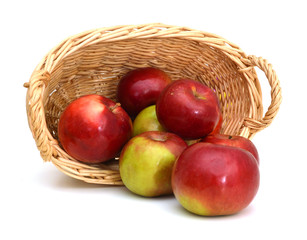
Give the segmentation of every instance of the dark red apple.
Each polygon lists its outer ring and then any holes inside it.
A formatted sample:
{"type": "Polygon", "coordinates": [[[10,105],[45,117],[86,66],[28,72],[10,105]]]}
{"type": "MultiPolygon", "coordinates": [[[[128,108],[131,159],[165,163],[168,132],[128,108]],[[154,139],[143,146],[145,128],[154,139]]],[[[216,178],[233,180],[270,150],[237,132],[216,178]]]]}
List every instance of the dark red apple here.
{"type": "Polygon", "coordinates": [[[162,126],[169,131],[178,135],[185,139],[196,139],[201,138],[211,133],[215,129],[219,122],[221,113],[220,111],[218,99],[214,92],[208,87],[196,81],[188,79],[183,79],[174,81],[163,90],[156,104],[156,111],[158,119],[162,126]]]}
{"type": "Polygon", "coordinates": [[[258,190],[260,178],[258,165],[255,159],[251,153],[245,150],[236,147],[226,146],[201,142],[188,147],[180,156],[174,165],[172,175],[172,186],[174,194],[176,198],[184,208],[193,213],[206,216],[224,215],[228,215],[236,213],[248,206],[254,198],[258,190]]]}
{"type": "Polygon", "coordinates": [[[226,145],[230,146],[237,147],[244,149],[250,152],[255,158],[258,164],[259,164],[259,157],[257,149],[253,143],[253,142],[248,139],[241,136],[234,136],[222,134],[211,134],[201,140],[203,141],[201,142],[206,142],[215,144],[226,145]]]}
{"type": "Polygon", "coordinates": [[[67,153],[74,158],[82,162],[93,163],[103,162],[115,157],[122,147],[129,139],[132,135],[132,123],[130,118],[126,112],[120,106],[111,100],[103,96],[95,95],[86,95],[71,102],[61,115],[58,126],[58,135],[60,142],[67,153]]]}
{"type": "Polygon", "coordinates": [[[122,77],[118,85],[117,94],[117,99],[121,104],[128,114],[133,118],[142,110],[147,107],[151,105],[155,105],[158,98],[161,92],[171,81],[170,77],[163,71],[159,69],[151,67],[147,67],[145,68],[140,68],[132,70],[122,77]]]}

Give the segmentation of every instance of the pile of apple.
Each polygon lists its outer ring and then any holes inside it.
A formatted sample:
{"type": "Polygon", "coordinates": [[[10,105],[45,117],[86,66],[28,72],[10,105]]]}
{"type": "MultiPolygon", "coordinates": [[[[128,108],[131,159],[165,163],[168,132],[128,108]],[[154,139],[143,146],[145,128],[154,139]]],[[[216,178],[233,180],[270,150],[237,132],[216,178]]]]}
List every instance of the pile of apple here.
{"type": "Polygon", "coordinates": [[[90,163],[98,163],[107,161],[116,157],[120,152],[119,163],[119,172],[125,186],[134,193],[146,197],[155,197],[168,194],[174,194],[176,198],[184,208],[193,213],[206,216],[234,214],[248,206],[256,195],[259,185],[259,159],[257,151],[253,143],[244,137],[219,134],[222,123],[222,116],[217,96],[210,88],[196,81],[188,79],[179,79],[173,82],[163,70],[147,67],[132,70],[122,77],[117,87],[117,103],[103,96],[97,95],[88,95],[81,97],[70,103],[61,115],[58,126],[58,134],[60,142],[66,152],[79,161],[90,163]]]}

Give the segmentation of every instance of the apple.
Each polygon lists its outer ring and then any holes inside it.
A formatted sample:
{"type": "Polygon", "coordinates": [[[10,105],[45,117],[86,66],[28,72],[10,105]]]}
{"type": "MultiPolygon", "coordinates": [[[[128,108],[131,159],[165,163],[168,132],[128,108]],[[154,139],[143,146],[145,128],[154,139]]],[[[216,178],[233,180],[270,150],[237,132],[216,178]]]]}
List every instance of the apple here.
{"type": "Polygon", "coordinates": [[[172,179],[172,186],[175,197],[184,208],[189,211],[198,215],[209,216],[224,215],[228,215],[236,213],[247,207],[254,198],[258,190],[259,186],[260,177],[258,165],[255,159],[251,153],[245,150],[236,147],[219,145],[210,143],[199,142],[189,147],[183,152],[175,163],[173,168],[172,179]]]}
{"type": "Polygon", "coordinates": [[[185,139],[196,139],[204,137],[213,131],[218,124],[221,114],[218,99],[214,92],[208,87],[196,81],[188,79],[181,79],[172,82],[162,91],[156,104],[156,113],[159,121],[165,129],[176,134],[185,139]]]}
{"type": "Polygon", "coordinates": [[[119,169],[120,175],[125,186],[132,192],[138,195],[146,197],[155,197],[163,195],[167,195],[172,193],[171,181],[172,169],[175,161],[187,146],[184,140],[172,133],[155,131],[148,131],[140,134],[130,139],[121,152],[119,160],[119,169]]]}
{"type": "Polygon", "coordinates": [[[244,149],[250,152],[255,158],[258,164],[259,164],[259,155],[257,149],[253,143],[253,142],[248,139],[241,136],[234,136],[223,134],[211,134],[201,140],[203,141],[201,142],[206,142],[216,144],[226,145],[230,146],[237,147],[244,149]]]}
{"type": "Polygon", "coordinates": [[[154,105],[152,105],[144,109],[138,114],[133,122],[133,136],[135,136],[144,132],[151,131],[165,131],[165,130],[159,122],[156,115],[156,106],[154,105]]]}
{"type": "Polygon", "coordinates": [[[97,163],[106,161],[115,157],[119,152],[125,143],[131,138],[132,132],[132,123],[130,118],[126,112],[117,104],[113,101],[103,96],[93,94],[80,97],[69,104],[60,117],[58,127],[58,134],[59,140],[65,151],[74,158],[80,161],[88,163],[97,163]]]}
{"type": "Polygon", "coordinates": [[[121,104],[128,114],[133,118],[142,110],[147,107],[155,104],[162,90],[171,82],[171,78],[163,71],[159,69],[151,67],[147,67],[145,68],[141,68],[135,69],[130,71],[121,78],[117,88],[117,99],[121,104]]]}

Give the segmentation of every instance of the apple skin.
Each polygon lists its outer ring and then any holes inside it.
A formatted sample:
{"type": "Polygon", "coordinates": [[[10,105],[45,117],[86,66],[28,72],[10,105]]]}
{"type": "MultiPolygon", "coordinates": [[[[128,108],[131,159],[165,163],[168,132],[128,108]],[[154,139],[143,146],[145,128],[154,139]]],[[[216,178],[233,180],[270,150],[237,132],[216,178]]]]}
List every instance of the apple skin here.
{"type": "Polygon", "coordinates": [[[117,99],[121,104],[128,114],[133,118],[142,110],[148,106],[156,104],[156,102],[162,90],[171,82],[171,78],[163,71],[159,69],[151,67],[147,67],[145,68],[141,68],[135,69],[130,71],[122,77],[118,85],[117,90],[117,99]]]}
{"type": "Polygon", "coordinates": [[[156,111],[158,119],[162,126],[167,130],[176,134],[185,139],[196,139],[201,138],[211,133],[217,125],[219,121],[221,113],[217,96],[215,94],[210,88],[196,81],[188,79],[182,79],[171,82],[162,92],[156,104],[156,111]]]}
{"type": "Polygon", "coordinates": [[[248,139],[241,136],[234,136],[223,134],[211,134],[201,140],[203,141],[201,142],[206,142],[215,144],[226,145],[230,146],[237,147],[244,149],[250,152],[255,158],[258,164],[259,164],[259,155],[257,149],[253,143],[253,142],[248,139]]]}
{"type": "Polygon", "coordinates": [[[180,156],[173,167],[172,180],[172,186],[175,197],[185,209],[198,215],[208,216],[227,215],[237,213],[249,205],[254,198],[258,190],[259,186],[260,177],[258,165],[255,159],[250,152],[239,148],[208,143],[200,142],[188,147],[180,156]]]}
{"type": "Polygon", "coordinates": [[[132,192],[138,195],[146,197],[156,197],[158,196],[172,194],[171,180],[172,170],[175,161],[187,146],[184,140],[172,133],[165,132],[149,131],[140,134],[130,139],[121,152],[119,160],[119,169],[120,175],[125,186],[132,192]]]}
{"type": "Polygon", "coordinates": [[[113,101],[103,96],[93,94],[80,97],[69,104],[62,114],[61,114],[58,126],[58,134],[59,140],[65,151],[71,156],[80,161],[88,163],[96,163],[103,162],[115,157],[119,152],[123,146],[132,136],[132,123],[130,118],[126,112],[113,101]]]}
{"type": "Polygon", "coordinates": [[[223,122],[223,116],[220,112],[220,116],[219,121],[215,128],[210,134],[210,135],[215,134],[219,134],[221,130],[223,122]]]}
{"type": "Polygon", "coordinates": [[[156,106],[154,105],[152,105],[142,110],[136,117],[133,122],[133,136],[135,136],[144,132],[151,131],[160,131],[164,132],[166,131],[159,122],[156,115],[156,106]]]}

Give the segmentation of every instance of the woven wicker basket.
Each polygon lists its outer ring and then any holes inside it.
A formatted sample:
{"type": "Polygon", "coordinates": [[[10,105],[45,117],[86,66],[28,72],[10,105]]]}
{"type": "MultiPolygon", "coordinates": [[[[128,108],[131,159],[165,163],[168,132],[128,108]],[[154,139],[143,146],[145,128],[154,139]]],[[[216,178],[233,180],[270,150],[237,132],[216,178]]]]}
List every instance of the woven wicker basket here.
{"type": "Polygon", "coordinates": [[[169,74],[174,81],[180,78],[190,78],[201,82],[214,89],[221,102],[223,117],[222,133],[241,135],[251,139],[256,133],[269,125],[277,113],[281,102],[281,90],[277,76],[269,63],[260,57],[248,56],[236,45],[216,35],[183,27],[172,26],[161,24],[145,24],[110,27],[92,30],[68,38],[51,50],[42,60],[35,69],[28,83],[23,84],[28,88],[26,99],[26,107],[29,125],[38,148],[44,161],[51,161],[59,170],[72,177],[89,183],[123,185],[118,170],[118,159],[114,159],[102,164],[91,165],[82,163],[74,159],[65,152],[59,144],[57,134],[57,126],[60,114],[71,101],[83,95],[95,93],[100,94],[115,100],[117,84],[121,76],[131,69],[149,66],[160,68],[169,74]],[[254,66],[260,68],[265,74],[271,87],[271,103],[266,113],[263,113],[262,96],[261,89],[254,66]]]}

